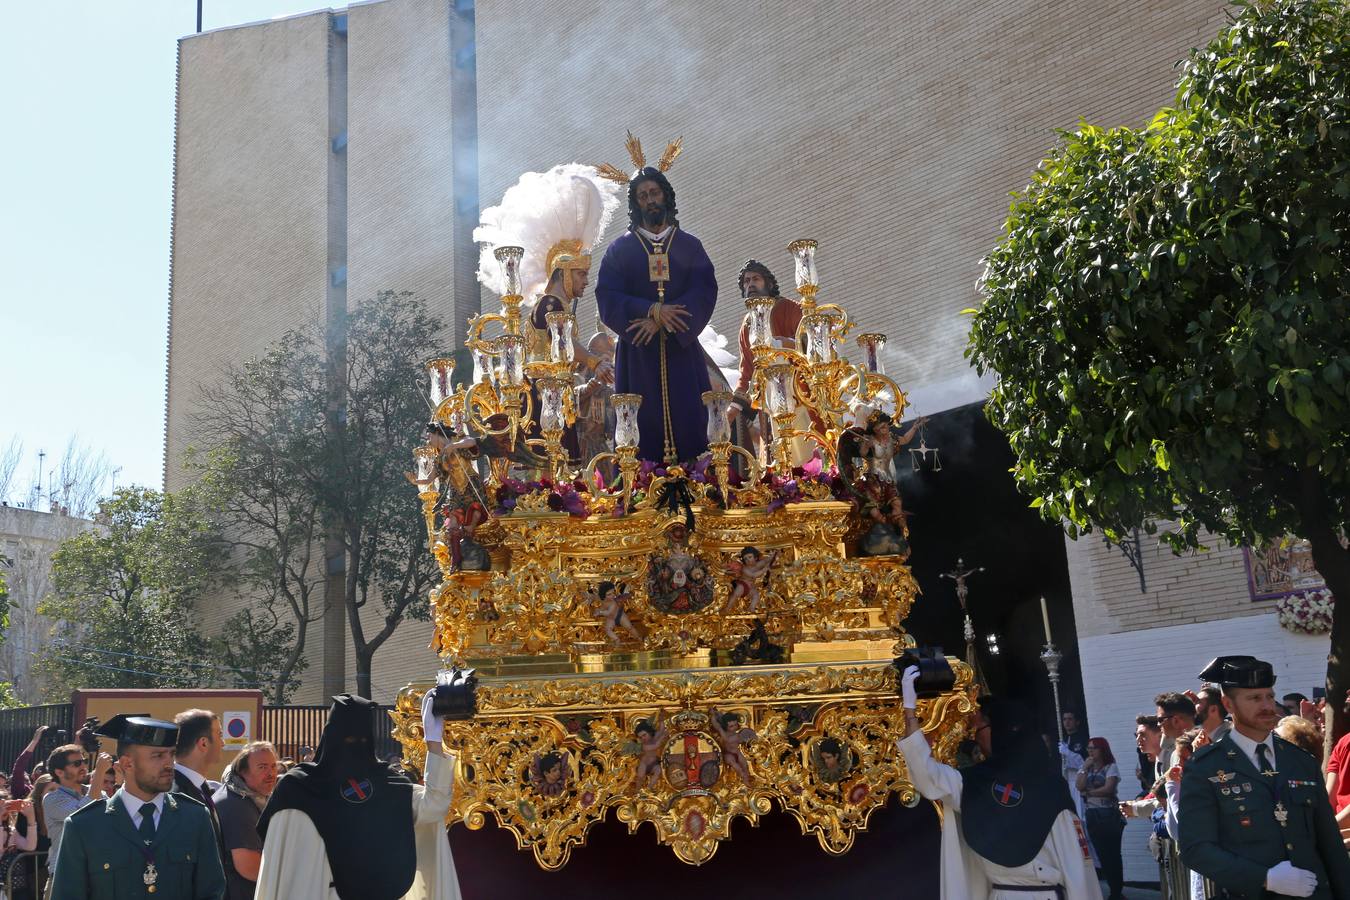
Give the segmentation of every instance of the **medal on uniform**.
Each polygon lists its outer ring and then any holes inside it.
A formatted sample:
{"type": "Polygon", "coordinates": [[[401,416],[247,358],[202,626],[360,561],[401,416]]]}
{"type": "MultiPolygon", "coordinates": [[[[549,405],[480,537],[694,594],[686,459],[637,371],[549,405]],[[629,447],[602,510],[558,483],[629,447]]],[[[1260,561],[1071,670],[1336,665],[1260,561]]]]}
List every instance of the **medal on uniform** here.
{"type": "Polygon", "coordinates": [[[154,893],[156,890],[156,883],[158,876],[157,869],[153,862],[147,862],[147,867],[143,874],[143,881],[146,886],[149,893],[154,893]]]}
{"type": "Polygon", "coordinates": [[[1275,805],[1274,816],[1277,822],[1282,826],[1287,825],[1288,817],[1288,811],[1281,800],[1275,805]]]}

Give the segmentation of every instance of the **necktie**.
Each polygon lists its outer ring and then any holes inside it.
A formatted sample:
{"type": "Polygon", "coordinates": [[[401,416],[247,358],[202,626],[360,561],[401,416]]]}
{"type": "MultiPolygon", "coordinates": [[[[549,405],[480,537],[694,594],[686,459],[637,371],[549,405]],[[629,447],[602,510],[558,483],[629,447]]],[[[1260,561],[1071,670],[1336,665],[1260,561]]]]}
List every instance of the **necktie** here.
{"type": "Polygon", "coordinates": [[[205,805],[214,817],[216,813],[215,806],[210,792],[207,785],[205,783],[197,790],[203,799],[205,805]]]}
{"type": "Polygon", "coordinates": [[[1268,747],[1263,743],[1256,745],[1256,749],[1258,760],[1258,765],[1263,774],[1274,771],[1274,767],[1271,762],[1268,755],[1268,747]]]}
{"type": "Polygon", "coordinates": [[[156,832],[154,817],[156,810],[154,803],[145,803],[140,807],[141,822],[139,832],[145,842],[148,843],[154,839],[156,832]]]}

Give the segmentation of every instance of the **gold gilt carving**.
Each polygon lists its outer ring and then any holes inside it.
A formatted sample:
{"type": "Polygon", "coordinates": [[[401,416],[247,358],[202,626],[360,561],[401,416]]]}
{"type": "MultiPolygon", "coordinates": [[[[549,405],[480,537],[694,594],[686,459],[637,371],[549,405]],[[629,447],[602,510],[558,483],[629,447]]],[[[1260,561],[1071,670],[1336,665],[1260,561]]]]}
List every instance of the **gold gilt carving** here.
{"type": "MultiPolygon", "coordinates": [[[[479,714],[472,721],[447,723],[444,741],[459,758],[451,820],[477,830],[493,819],[549,870],[565,866],[573,847],[584,846],[590,826],[612,813],[632,831],[648,821],[681,861],[697,865],[711,858],[738,816],[753,823],[776,807],[787,812],[831,854],[843,854],[892,795],[909,806],[919,801],[895,746],[903,726],[894,670],[885,664],[855,666],[763,667],[759,670],[678,672],[629,681],[610,676],[553,677],[523,682],[487,678],[478,690],[479,714]]],[[[959,661],[951,660],[959,681],[951,694],[920,702],[919,713],[939,759],[952,760],[973,706],[971,671],[959,661]]],[[[419,712],[422,684],[404,690],[392,715],[409,764],[419,769],[425,762],[419,712]]]]}
{"type": "MultiPolygon", "coordinates": [[[[676,542],[674,537],[684,520],[649,508],[625,517],[592,516],[583,519],[554,512],[521,512],[492,519],[476,535],[494,561],[509,560],[509,567],[492,573],[451,571],[431,599],[437,636],[434,646],[449,660],[461,662],[473,656],[513,654],[584,654],[622,649],[689,651],[700,648],[730,649],[746,636],[760,618],[777,641],[885,638],[888,628],[897,634],[919,588],[908,569],[896,557],[848,558],[844,552],[848,504],[823,501],[792,504],[776,511],[695,509],[697,528],[676,542]],[[635,627],[608,636],[594,588],[606,581],[618,583],[624,611],[635,627]],[[677,577],[697,582],[704,594],[690,593],[691,603],[671,602],[668,564],[677,550],[691,560],[677,577]],[[755,589],[735,589],[738,568],[748,547],[771,562],[762,576],[745,578],[755,589]],[[869,622],[850,611],[878,609],[884,621],[865,635],[869,622]]],[[[540,492],[519,498],[518,509],[540,505],[548,498],[540,492]]],[[[434,550],[448,569],[449,553],[439,541],[434,550]]]]}

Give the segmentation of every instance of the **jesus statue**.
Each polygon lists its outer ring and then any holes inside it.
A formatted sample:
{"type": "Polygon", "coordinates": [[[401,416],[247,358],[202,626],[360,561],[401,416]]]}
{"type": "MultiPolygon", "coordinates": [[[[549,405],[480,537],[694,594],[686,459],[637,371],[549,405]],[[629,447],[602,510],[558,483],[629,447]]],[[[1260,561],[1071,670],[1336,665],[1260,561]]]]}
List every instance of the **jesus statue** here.
{"type": "Polygon", "coordinates": [[[596,290],[600,318],[620,339],[615,358],[615,392],[641,394],[643,401],[639,409],[639,458],[665,464],[692,460],[708,448],[701,394],[710,387],[706,361],[698,336],[708,324],[714,310],[717,289],[713,266],[700,241],[679,226],[673,188],[659,168],[643,167],[632,177],[628,187],[630,228],[608,247],[600,266],[596,290]]]}

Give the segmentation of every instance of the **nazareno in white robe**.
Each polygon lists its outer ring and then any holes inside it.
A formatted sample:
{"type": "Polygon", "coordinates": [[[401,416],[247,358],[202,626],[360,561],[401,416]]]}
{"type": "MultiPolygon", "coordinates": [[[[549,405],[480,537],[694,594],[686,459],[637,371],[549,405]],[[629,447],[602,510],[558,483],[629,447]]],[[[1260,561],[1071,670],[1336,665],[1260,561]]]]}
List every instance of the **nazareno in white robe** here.
{"type": "Polygon", "coordinates": [[[916,731],[898,743],[913,785],[925,799],[941,803],[943,811],[941,842],[941,900],[1056,900],[1055,891],[1049,887],[1043,892],[993,891],[992,885],[1028,886],[1062,884],[1066,900],[1101,900],[1102,894],[1087,848],[1086,834],[1075,814],[1065,809],[1060,812],[1041,849],[1032,860],[1021,866],[1005,867],[981,857],[966,845],[960,827],[962,779],[959,771],[932,758],[930,746],[922,732],[916,731]]]}
{"type": "MultiPolygon", "coordinates": [[[[254,900],[340,900],[337,891],[331,887],[332,874],[322,838],[307,814],[294,808],[275,813],[268,826],[254,900]]],[[[446,832],[446,820],[452,801],[456,756],[428,754],[425,785],[413,785],[417,873],[403,900],[460,900],[460,893],[446,832]]]]}

